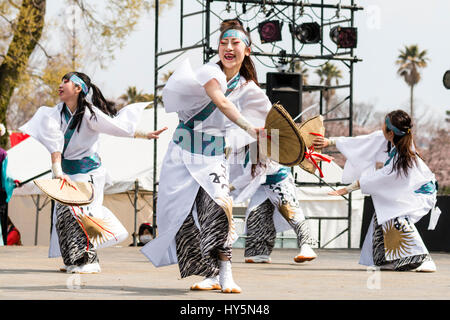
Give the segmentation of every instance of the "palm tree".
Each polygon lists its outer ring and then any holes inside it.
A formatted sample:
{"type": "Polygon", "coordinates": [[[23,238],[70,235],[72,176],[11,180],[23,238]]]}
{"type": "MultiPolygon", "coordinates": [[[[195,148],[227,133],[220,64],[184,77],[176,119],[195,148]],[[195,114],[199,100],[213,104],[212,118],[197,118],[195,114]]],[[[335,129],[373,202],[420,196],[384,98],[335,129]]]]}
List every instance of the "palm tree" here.
{"type": "Polygon", "coordinates": [[[153,101],[153,95],[151,94],[146,94],[141,91],[138,92],[137,88],[135,86],[131,86],[127,88],[126,93],[120,96],[119,99],[123,100],[126,104],[130,104],[138,102],[153,101]]]}
{"type": "Polygon", "coordinates": [[[404,50],[400,50],[400,53],[397,59],[396,64],[400,66],[397,72],[400,76],[404,77],[405,82],[410,86],[410,115],[413,120],[413,110],[413,95],[414,87],[421,79],[419,68],[423,68],[427,66],[427,62],[430,59],[426,56],[427,54],[427,50],[420,51],[417,45],[412,45],[408,46],[405,46],[404,50]]]}
{"type": "MultiPolygon", "coordinates": [[[[339,84],[339,80],[343,77],[340,69],[335,65],[331,63],[326,62],[320,69],[316,70],[316,74],[320,77],[320,83],[325,85],[327,87],[331,86],[334,80],[337,86],[339,84]]],[[[330,110],[329,109],[329,104],[336,91],[335,89],[326,89],[321,92],[326,102],[326,111],[330,110]]]]}

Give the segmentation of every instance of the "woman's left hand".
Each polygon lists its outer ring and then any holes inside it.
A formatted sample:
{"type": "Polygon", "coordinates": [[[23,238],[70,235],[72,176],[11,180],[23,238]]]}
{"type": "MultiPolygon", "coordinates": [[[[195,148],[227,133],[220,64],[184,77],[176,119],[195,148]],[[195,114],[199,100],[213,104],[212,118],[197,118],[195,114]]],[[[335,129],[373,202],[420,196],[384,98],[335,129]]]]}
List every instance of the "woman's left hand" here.
{"type": "Polygon", "coordinates": [[[343,189],[334,190],[328,193],[328,195],[342,196],[348,194],[348,190],[345,188],[341,188],[343,189]]]}
{"type": "Polygon", "coordinates": [[[169,128],[165,127],[161,129],[156,131],[150,132],[147,134],[147,139],[158,139],[160,134],[164,131],[168,129],[169,128]]]}

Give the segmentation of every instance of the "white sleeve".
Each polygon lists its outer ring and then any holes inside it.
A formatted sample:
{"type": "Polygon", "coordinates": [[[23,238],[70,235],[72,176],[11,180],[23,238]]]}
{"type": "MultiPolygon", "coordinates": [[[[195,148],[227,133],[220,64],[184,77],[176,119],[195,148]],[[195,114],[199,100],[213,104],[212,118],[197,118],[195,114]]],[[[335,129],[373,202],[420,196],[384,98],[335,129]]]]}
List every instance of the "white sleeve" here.
{"type": "MultiPolygon", "coordinates": [[[[270,101],[264,91],[260,88],[252,81],[246,83],[240,94],[242,97],[237,100],[236,105],[243,117],[256,128],[264,128],[266,117],[272,106],[270,101]]],[[[248,144],[255,142],[256,140],[237,126],[233,124],[227,134],[227,140],[228,146],[235,150],[239,149],[248,144]]]]}
{"type": "Polygon", "coordinates": [[[59,152],[63,152],[64,142],[64,135],[61,129],[60,123],[58,120],[59,115],[57,107],[48,107],[44,106],[39,108],[32,118],[26,123],[19,128],[19,130],[31,136],[44,145],[50,153],[59,152]]]}
{"type": "Polygon", "coordinates": [[[97,132],[114,136],[123,137],[133,137],[141,117],[143,110],[151,103],[147,102],[141,102],[128,105],[122,108],[115,117],[110,117],[94,106],[93,109],[95,113],[95,117],[91,117],[91,112],[86,108],[84,120],[91,129],[97,132]]]}
{"type": "Polygon", "coordinates": [[[239,99],[238,106],[243,117],[247,119],[250,123],[256,127],[260,128],[264,127],[267,115],[271,108],[272,104],[264,91],[259,87],[252,81],[249,81],[245,86],[243,94],[244,94],[243,98],[239,99]]]}
{"type": "Polygon", "coordinates": [[[162,92],[162,99],[166,112],[175,112],[195,109],[204,105],[210,101],[210,100],[203,86],[209,81],[214,78],[218,81],[223,92],[225,93],[227,86],[226,76],[225,75],[217,64],[213,63],[209,63],[202,66],[195,72],[193,70],[190,64],[189,60],[184,60],[168,80],[162,92]]]}
{"type": "Polygon", "coordinates": [[[363,175],[359,181],[362,193],[371,195],[377,216],[378,222],[381,224],[397,216],[406,215],[411,218],[413,223],[429,212],[434,206],[436,197],[436,192],[429,194],[422,194],[414,192],[428,182],[433,181],[434,176],[422,161],[418,158],[418,164],[409,169],[406,177],[404,174],[398,175],[396,170],[392,170],[394,161],[392,161],[386,166],[370,175],[363,175]]]}
{"type": "Polygon", "coordinates": [[[376,162],[387,158],[387,141],[384,136],[382,131],[378,130],[370,134],[353,137],[341,137],[335,138],[337,148],[346,158],[342,180],[345,183],[350,183],[356,180],[358,180],[365,171],[375,171],[376,162]]]}

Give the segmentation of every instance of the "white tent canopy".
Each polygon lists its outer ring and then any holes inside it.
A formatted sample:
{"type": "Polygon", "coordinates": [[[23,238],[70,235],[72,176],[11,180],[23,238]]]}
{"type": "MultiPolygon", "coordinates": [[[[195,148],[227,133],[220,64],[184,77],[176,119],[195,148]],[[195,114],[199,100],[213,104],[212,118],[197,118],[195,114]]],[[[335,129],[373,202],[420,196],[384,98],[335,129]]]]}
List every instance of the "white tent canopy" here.
{"type": "MultiPolygon", "coordinates": [[[[153,166],[154,140],[115,137],[101,134],[99,144],[99,154],[102,160],[102,164],[106,169],[110,178],[105,188],[105,194],[113,194],[135,189],[135,180],[139,182],[139,189],[151,191],[153,187],[153,166]]],[[[44,146],[36,140],[31,137],[8,150],[8,166],[7,173],[9,177],[20,181],[24,181],[51,169],[50,154],[44,146]]],[[[158,108],[158,130],[166,125],[169,129],[163,132],[157,142],[158,152],[157,162],[159,171],[164,156],[175,129],[178,124],[178,118],[176,113],[166,113],[163,108],[158,108]]],[[[154,109],[145,109],[137,129],[146,132],[154,130],[154,109]]],[[[28,183],[23,186],[14,190],[13,195],[26,195],[38,194],[42,192],[32,183],[28,183]]],[[[40,178],[51,178],[50,173],[40,178]]]]}

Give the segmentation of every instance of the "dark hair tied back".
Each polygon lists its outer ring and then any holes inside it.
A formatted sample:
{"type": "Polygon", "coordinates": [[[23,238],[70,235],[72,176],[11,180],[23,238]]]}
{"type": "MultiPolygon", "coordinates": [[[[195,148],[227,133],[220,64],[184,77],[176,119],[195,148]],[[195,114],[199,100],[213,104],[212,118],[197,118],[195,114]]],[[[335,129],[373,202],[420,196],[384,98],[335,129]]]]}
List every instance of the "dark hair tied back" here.
{"type": "MultiPolygon", "coordinates": [[[[397,151],[397,155],[395,158],[393,165],[393,170],[397,171],[398,175],[402,173],[406,176],[408,175],[408,169],[413,167],[417,160],[418,155],[415,147],[411,130],[413,126],[412,121],[410,117],[407,113],[402,110],[396,110],[389,113],[386,117],[389,117],[391,124],[400,130],[407,134],[401,136],[397,135],[394,135],[393,141],[397,151]]],[[[389,142],[388,147],[388,153],[391,149],[391,145],[389,142]]],[[[387,132],[391,131],[386,127],[387,132]]]]}
{"type": "Polygon", "coordinates": [[[77,104],[77,108],[74,116],[74,120],[71,125],[70,129],[75,129],[75,127],[79,131],[85,111],[86,106],[91,113],[91,118],[96,118],[95,112],[92,107],[92,104],[95,106],[100,110],[109,116],[114,117],[117,113],[114,103],[106,100],[98,87],[92,83],[90,78],[86,74],[79,72],[69,72],[63,76],[62,80],[69,80],[74,75],[78,76],[86,85],[88,88],[88,95],[91,90],[93,95],[91,97],[92,103],[88,102],[86,99],[86,95],[82,90],[78,96],[77,104]]]}

